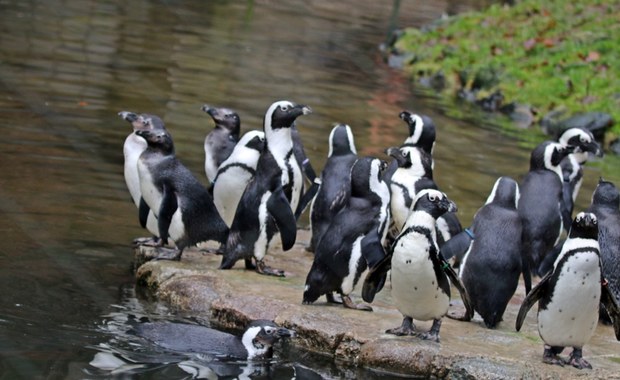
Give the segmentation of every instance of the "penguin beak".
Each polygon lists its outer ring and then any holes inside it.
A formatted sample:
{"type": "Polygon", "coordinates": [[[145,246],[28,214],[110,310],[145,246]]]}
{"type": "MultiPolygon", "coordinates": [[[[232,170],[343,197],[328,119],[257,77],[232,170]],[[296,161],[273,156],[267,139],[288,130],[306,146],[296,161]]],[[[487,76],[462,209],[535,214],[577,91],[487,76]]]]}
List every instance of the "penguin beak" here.
{"type": "Polygon", "coordinates": [[[285,328],[279,328],[276,333],[278,337],[283,338],[293,338],[296,336],[296,332],[294,330],[290,330],[285,328]]]}
{"type": "Polygon", "coordinates": [[[597,157],[601,157],[605,156],[600,146],[596,141],[593,141],[586,145],[584,150],[591,153],[597,157]]]}
{"type": "Polygon", "coordinates": [[[386,148],[385,153],[390,156],[394,158],[397,162],[399,167],[401,167],[406,164],[406,159],[399,147],[391,147],[387,149],[386,148]]]}
{"type": "Polygon", "coordinates": [[[458,210],[458,208],[456,204],[451,200],[445,197],[444,197],[441,202],[442,202],[441,206],[447,211],[445,212],[457,212],[458,210]]]}
{"type": "Polygon", "coordinates": [[[313,112],[311,108],[307,106],[303,105],[299,105],[299,106],[301,109],[303,115],[307,115],[312,113],[313,112]]]}
{"type": "Polygon", "coordinates": [[[399,114],[399,118],[406,122],[408,122],[409,119],[411,114],[407,111],[403,111],[399,114]]]}
{"type": "Polygon", "coordinates": [[[138,120],[139,116],[136,114],[132,112],[126,111],[122,111],[117,114],[121,117],[121,118],[127,121],[132,123],[138,120]]]}

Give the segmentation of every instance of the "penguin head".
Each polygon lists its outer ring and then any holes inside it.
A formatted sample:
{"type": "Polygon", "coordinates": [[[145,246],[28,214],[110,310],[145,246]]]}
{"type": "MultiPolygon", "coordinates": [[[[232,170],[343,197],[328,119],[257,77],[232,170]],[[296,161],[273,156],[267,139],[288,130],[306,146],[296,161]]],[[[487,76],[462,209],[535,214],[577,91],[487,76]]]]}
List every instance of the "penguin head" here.
{"type": "Polygon", "coordinates": [[[270,358],[273,353],[273,345],[281,339],[295,336],[295,331],[279,327],[274,322],[267,320],[256,320],[249,324],[244,333],[241,339],[244,346],[248,352],[248,359],[253,359],[270,358]]]}
{"type": "Polygon", "coordinates": [[[385,153],[395,159],[397,163],[399,168],[408,168],[412,166],[411,154],[409,150],[405,149],[402,149],[398,147],[391,147],[386,149],[385,153]]]}
{"type": "Polygon", "coordinates": [[[595,190],[592,196],[592,205],[603,205],[618,210],[620,207],[620,193],[618,189],[612,182],[606,181],[601,177],[595,190]]]}
{"type": "Polygon", "coordinates": [[[569,238],[598,239],[598,221],[596,216],[594,213],[584,212],[580,212],[574,219],[572,223],[571,228],[569,232],[569,238]]]}
{"type": "Polygon", "coordinates": [[[219,108],[204,104],[201,108],[202,110],[211,116],[216,125],[215,128],[222,128],[226,130],[233,135],[238,136],[240,131],[240,117],[234,110],[226,108],[219,108]]]}
{"type": "Polygon", "coordinates": [[[563,144],[551,141],[544,141],[534,148],[530,157],[530,170],[536,170],[545,169],[555,171],[557,171],[558,166],[564,157],[570,154],[574,151],[574,147],[570,145],[563,145],[563,144]]]}
{"type": "Polygon", "coordinates": [[[131,123],[134,130],[134,132],[138,130],[145,129],[155,129],[160,130],[165,129],[164,123],[158,116],[149,114],[137,114],[133,112],[127,111],[122,111],[117,114],[125,120],[131,123]]]}
{"type": "Polygon", "coordinates": [[[402,120],[406,122],[408,126],[408,133],[409,137],[405,140],[405,144],[409,144],[422,147],[427,153],[431,154],[434,147],[436,136],[436,128],[432,119],[428,116],[415,114],[405,110],[400,113],[399,116],[402,120]]]}
{"type": "Polygon", "coordinates": [[[413,201],[412,206],[412,211],[422,211],[428,213],[436,219],[447,212],[455,212],[458,210],[456,204],[447,197],[446,194],[440,191],[432,189],[424,189],[418,193],[413,201]]]}
{"type": "Polygon", "coordinates": [[[353,136],[351,129],[347,124],[335,124],[330,133],[329,140],[329,150],[328,157],[331,157],[333,155],[340,156],[338,155],[357,154],[353,136]]]}
{"type": "Polygon", "coordinates": [[[574,154],[584,153],[585,155],[581,161],[585,162],[587,159],[587,153],[590,153],[598,157],[603,157],[603,151],[591,132],[584,128],[569,128],[563,132],[558,141],[565,146],[574,146],[574,154]]]}
{"type": "Polygon", "coordinates": [[[174,147],[172,138],[170,134],[165,130],[141,129],[135,132],[137,135],[142,137],[146,140],[149,147],[158,149],[164,153],[170,154],[174,154],[174,147]]]}
{"type": "Polygon", "coordinates": [[[245,133],[241,139],[238,144],[240,144],[250,149],[258,150],[258,152],[262,152],[264,148],[265,144],[265,139],[263,131],[252,130],[245,133]]]}
{"type": "Polygon", "coordinates": [[[497,179],[491,192],[485,204],[489,204],[492,203],[500,205],[507,208],[517,209],[520,196],[518,183],[514,179],[504,176],[497,179]]]}
{"type": "Polygon", "coordinates": [[[264,126],[266,132],[279,129],[292,127],[298,116],[310,114],[312,111],[309,107],[284,100],[274,102],[268,109],[265,115],[264,126]]]}
{"type": "Polygon", "coordinates": [[[356,160],[352,167],[350,172],[351,180],[351,195],[354,196],[362,197],[370,193],[378,194],[382,197],[387,188],[387,186],[383,180],[383,173],[387,167],[387,163],[384,161],[374,157],[363,157],[356,160]]]}

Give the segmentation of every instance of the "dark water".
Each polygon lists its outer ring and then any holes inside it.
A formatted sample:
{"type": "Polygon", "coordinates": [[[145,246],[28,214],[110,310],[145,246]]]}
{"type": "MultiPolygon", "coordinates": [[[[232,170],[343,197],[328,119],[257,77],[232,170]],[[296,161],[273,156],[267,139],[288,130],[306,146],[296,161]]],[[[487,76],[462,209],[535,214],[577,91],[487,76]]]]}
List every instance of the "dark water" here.
{"type": "MultiPolygon", "coordinates": [[[[174,137],[178,156],[199,178],[204,178],[202,143],[212,124],[199,107],[204,103],[235,108],[241,114],[243,131],[261,127],[262,115],[271,102],[284,98],[312,106],[314,113],[301,119],[299,126],[308,154],[319,170],[327,154],[326,141],[332,122],[346,122],[353,127],[359,153],[379,156],[385,147],[401,143],[406,133],[398,114],[403,108],[431,115],[439,127],[435,174],[438,184],[459,204],[461,219],[466,225],[500,175],[520,176],[527,170],[530,142],[509,137],[485,126],[446,118],[430,99],[414,93],[401,71],[385,67],[377,50],[391,26],[422,25],[445,12],[452,13],[483,6],[485,1],[254,1],[0,1],[0,270],[0,379],[155,378],[192,378],[191,369],[205,371],[211,360],[203,357],[182,358],[143,344],[125,333],[124,319],[130,314],[158,319],[183,319],[163,306],[136,295],[130,270],[132,239],[143,235],[122,176],[122,145],[130,126],[115,115],[122,110],[156,113],[163,118],[174,137]],[[119,366],[115,371],[99,369],[89,363],[93,362],[119,366]],[[400,3],[399,13],[393,18],[394,5],[400,3]]],[[[304,365],[334,377],[359,378],[360,372],[300,354],[271,365],[269,371],[241,364],[231,367],[254,377],[301,378],[304,365]]],[[[588,167],[578,207],[585,207],[599,174],[619,182],[618,160],[609,158],[588,167]]]]}

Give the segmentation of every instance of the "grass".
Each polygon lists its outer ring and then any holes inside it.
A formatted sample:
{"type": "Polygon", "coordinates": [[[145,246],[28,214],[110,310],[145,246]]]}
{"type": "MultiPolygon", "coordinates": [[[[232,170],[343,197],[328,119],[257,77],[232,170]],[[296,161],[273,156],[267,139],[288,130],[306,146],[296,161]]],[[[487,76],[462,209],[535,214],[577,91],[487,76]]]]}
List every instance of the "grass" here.
{"type": "MultiPolygon", "coordinates": [[[[470,86],[477,75],[483,75],[490,79],[479,95],[490,93],[498,89],[505,95],[505,101],[531,105],[536,108],[540,117],[554,110],[564,108],[571,114],[595,111],[611,114],[614,120],[620,120],[620,21],[620,1],[566,0],[537,1],[523,0],[514,6],[494,5],[482,12],[466,13],[440,21],[426,29],[407,29],[396,45],[399,50],[412,53],[414,57],[406,69],[415,77],[443,71],[449,83],[445,91],[453,94],[461,85],[458,74],[467,73],[467,81],[470,86]]],[[[620,135],[620,122],[611,129],[613,134],[620,135]]]]}

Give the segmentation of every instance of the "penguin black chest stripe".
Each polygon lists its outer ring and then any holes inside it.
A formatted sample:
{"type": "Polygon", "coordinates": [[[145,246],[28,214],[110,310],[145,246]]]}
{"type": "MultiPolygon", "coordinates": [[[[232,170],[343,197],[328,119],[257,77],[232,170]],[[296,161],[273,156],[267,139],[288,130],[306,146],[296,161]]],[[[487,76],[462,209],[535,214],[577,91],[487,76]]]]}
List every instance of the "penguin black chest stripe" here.
{"type": "Polygon", "coordinates": [[[252,167],[247,164],[239,162],[235,162],[224,166],[219,169],[218,174],[215,178],[213,182],[216,182],[218,177],[223,173],[230,169],[234,168],[236,167],[241,168],[249,172],[253,177],[255,174],[256,170],[252,167]]]}
{"type": "Polygon", "coordinates": [[[292,149],[290,150],[289,150],[285,157],[284,163],[285,163],[287,174],[288,174],[289,182],[285,187],[285,193],[290,202],[292,198],[292,193],[294,185],[294,172],[293,168],[291,164],[291,159],[295,159],[293,158],[294,150],[292,149]]]}
{"type": "Polygon", "coordinates": [[[398,187],[403,191],[401,193],[404,199],[404,203],[407,207],[411,206],[412,200],[408,188],[404,185],[400,183],[394,182],[392,182],[391,185],[398,187]]]}

